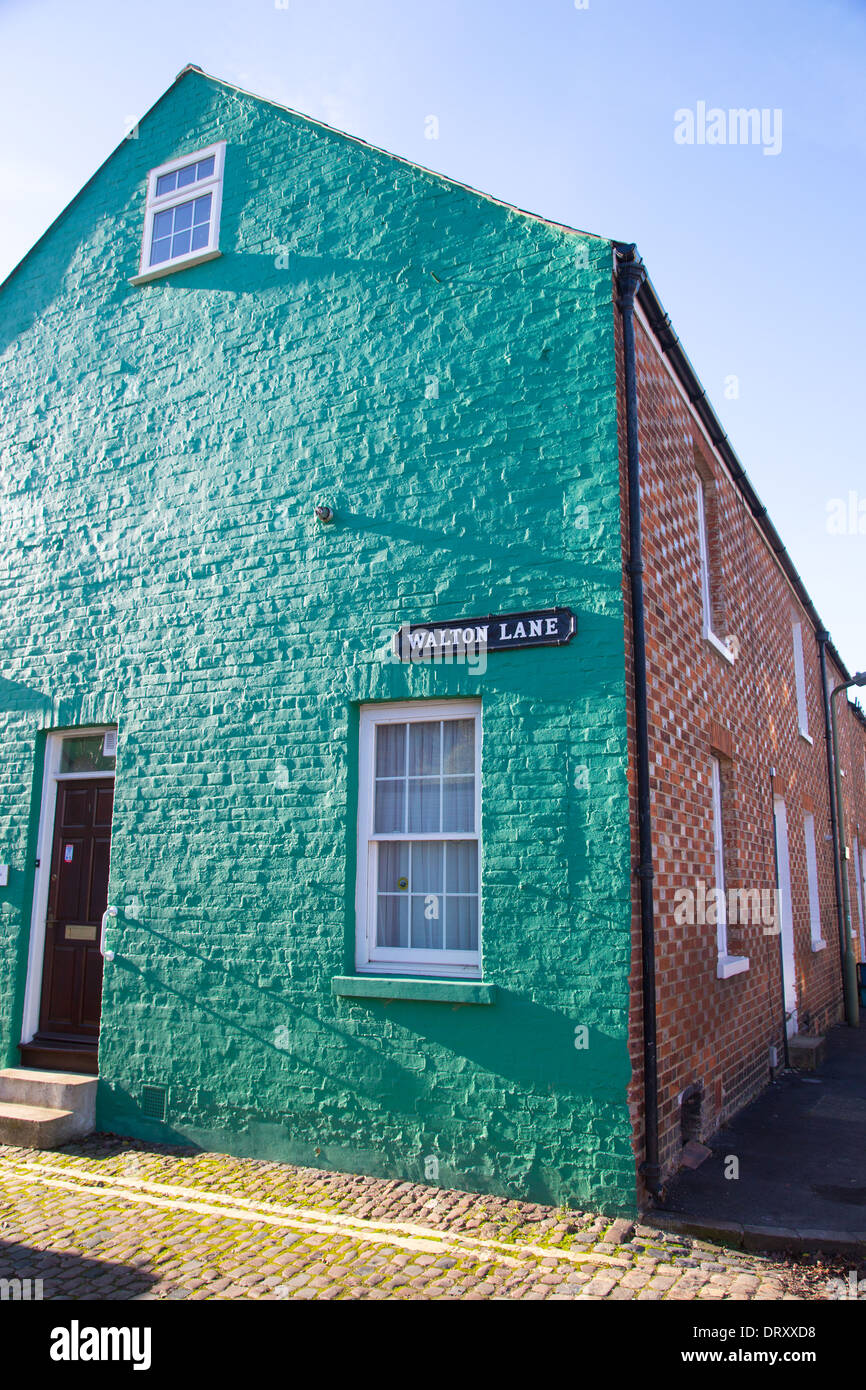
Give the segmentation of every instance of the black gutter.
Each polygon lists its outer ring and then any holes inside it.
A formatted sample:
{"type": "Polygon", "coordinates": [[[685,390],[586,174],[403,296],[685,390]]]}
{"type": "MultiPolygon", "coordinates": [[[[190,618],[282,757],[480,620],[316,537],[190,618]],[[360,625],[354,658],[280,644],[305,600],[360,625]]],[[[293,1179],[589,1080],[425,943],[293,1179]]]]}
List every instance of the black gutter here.
{"type": "Polygon", "coordinates": [[[651,1194],[658,1196],[661,1188],[658,1149],[658,1089],[652,834],[645,625],[642,548],[637,385],[633,301],[646,273],[634,245],[617,248],[618,303],[622,320],[625,382],[629,531],[629,557],[626,567],[630,579],[636,740],[639,855],[637,870],[640,886],[643,1029],[644,1094],[644,1159],[638,1168],[651,1194]]]}
{"type": "MultiPolygon", "coordinates": [[[[817,632],[826,631],[825,625],[818,614],[785,546],[769,517],[767,510],[755,491],[736,454],[661,303],[651,282],[645,275],[636,298],[665,356],[669,361],[689,400],[713,444],[720,453],[748,507],[817,632]]],[[[845,680],[850,679],[850,673],[829,637],[825,647],[845,680]]],[[[625,243],[613,242],[617,254],[627,254],[633,247],[625,243]]]]}

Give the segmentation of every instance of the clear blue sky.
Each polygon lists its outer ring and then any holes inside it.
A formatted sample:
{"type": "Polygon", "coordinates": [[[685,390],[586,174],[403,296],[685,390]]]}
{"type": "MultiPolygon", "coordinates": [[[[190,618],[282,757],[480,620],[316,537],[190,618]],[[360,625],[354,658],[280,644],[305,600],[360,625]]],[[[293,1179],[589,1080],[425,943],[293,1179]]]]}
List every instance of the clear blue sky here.
{"type": "Polygon", "coordinates": [[[536,213],[588,230],[638,243],[657,289],[719,415],[849,666],[866,668],[866,467],[861,300],[866,261],[866,0],[666,0],[590,0],[585,10],[566,0],[289,0],[165,0],[138,5],[109,0],[0,0],[0,277],[4,276],[187,61],[536,213]],[[782,110],[782,151],[766,156],[759,145],[676,144],[674,112],[703,102],[709,107],[782,110]],[[863,531],[828,532],[828,505],[853,493],[863,508],[863,531]],[[424,138],[429,115],[439,118],[439,139],[424,138]],[[724,395],[728,377],[738,377],[739,398],[724,395]]]}

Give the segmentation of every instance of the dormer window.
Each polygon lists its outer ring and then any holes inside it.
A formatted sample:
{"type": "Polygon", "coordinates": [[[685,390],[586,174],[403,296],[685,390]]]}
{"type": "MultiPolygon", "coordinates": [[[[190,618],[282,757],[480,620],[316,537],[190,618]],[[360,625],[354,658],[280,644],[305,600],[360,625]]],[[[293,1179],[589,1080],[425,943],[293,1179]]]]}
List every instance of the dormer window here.
{"type": "Polygon", "coordinates": [[[140,271],[132,283],[140,283],[213,258],[220,254],[218,245],[225,142],[219,143],[161,166],[149,172],[140,271]]]}

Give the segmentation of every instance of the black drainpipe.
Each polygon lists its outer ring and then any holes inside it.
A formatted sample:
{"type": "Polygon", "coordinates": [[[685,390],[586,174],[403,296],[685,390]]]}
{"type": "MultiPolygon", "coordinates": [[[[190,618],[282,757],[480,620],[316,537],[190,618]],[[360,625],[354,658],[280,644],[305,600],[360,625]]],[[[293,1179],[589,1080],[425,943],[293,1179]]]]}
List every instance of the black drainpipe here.
{"type": "Polygon", "coordinates": [[[658,1093],[652,833],[647,694],[645,619],[642,554],[638,414],[634,321],[634,296],[647,273],[634,244],[617,249],[619,304],[622,319],[625,381],[629,534],[629,557],[626,568],[630,578],[637,766],[640,906],[641,918],[643,1030],[645,1158],[638,1168],[650,1193],[657,1197],[661,1190],[658,1145],[658,1093]]]}
{"type": "Polygon", "coordinates": [[[846,978],[847,932],[844,909],[841,850],[839,834],[835,771],[832,738],[832,721],[827,673],[826,647],[830,640],[830,633],[820,629],[816,634],[818,644],[824,718],[827,765],[829,782],[829,800],[838,931],[840,942],[843,994],[847,1002],[846,978]]]}

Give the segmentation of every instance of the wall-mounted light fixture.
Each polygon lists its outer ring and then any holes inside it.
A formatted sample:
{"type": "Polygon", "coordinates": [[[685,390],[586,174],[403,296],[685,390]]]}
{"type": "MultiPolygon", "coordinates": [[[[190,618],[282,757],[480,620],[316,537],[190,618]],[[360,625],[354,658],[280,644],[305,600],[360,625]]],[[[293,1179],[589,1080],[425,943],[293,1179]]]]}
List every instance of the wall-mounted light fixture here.
{"type": "Polygon", "coordinates": [[[329,524],[333,522],[334,518],[334,514],[332,508],[325,504],[318,504],[315,508],[315,514],[318,520],[323,524],[329,524]]]}

